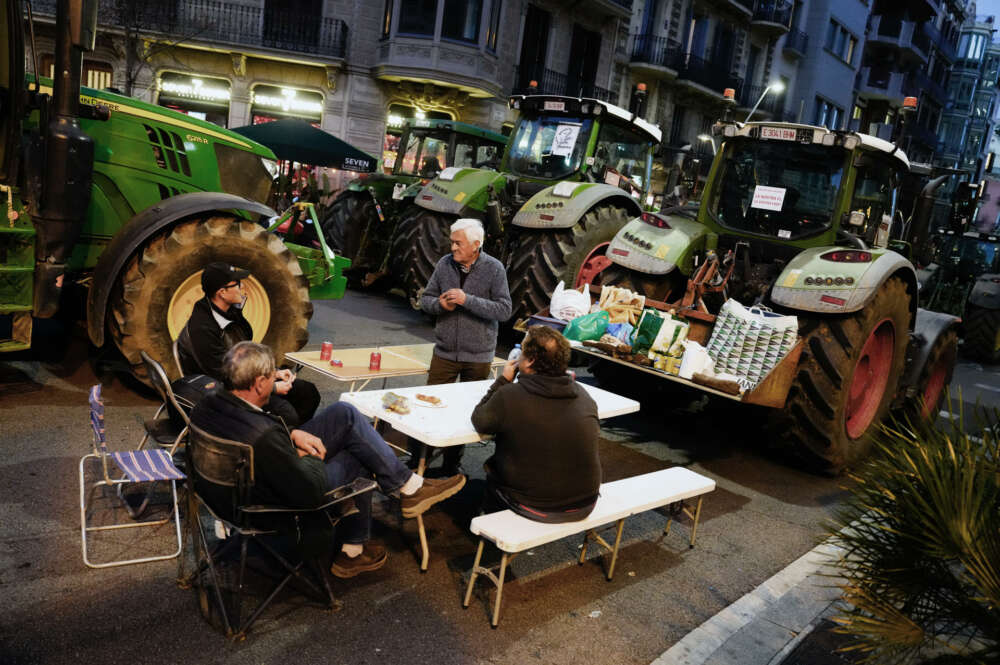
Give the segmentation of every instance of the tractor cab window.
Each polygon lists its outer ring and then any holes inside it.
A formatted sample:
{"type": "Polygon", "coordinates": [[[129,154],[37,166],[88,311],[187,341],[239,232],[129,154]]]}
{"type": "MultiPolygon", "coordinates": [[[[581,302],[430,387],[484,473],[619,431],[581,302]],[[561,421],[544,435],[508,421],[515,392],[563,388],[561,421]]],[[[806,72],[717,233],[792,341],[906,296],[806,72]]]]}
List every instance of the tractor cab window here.
{"type": "Polygon", "coordinates": [[[829,228],[845,165],[845,153],[842,149],[809,144],[748,139],[737,139],[726,142],[727,155],[710,197],[710,210],[720,224],[733,230],[785,240],[817,234],[829,228]]]}
{"type": "Polygon", "coordinates": [[[641,190],[645,189],[646,162],[650,143],[633,130],[605,121],[600,129],[594,156],[593,172],[598,179],[603,179],[607,171],[614,171],[630,181],[641,190]]]}
{"type": "Polygon", "coordinates": [[[502,153],[502,147],[492,143],[483,143],[478,148],[476,154],[475,166],[481,168],[488,168],[497,169],[499,164],[502,153]]]}
{"type": "Polygon", "coordinates": [[[486,142],[485,140],[472,137],[461,137],[457,139],[453,165],[459,167],[486,168],[497,168],[499,160],[500,153],[495,144],[486,142]]]}
{"type": "Polygon", "coordinates": [[[886,161],[865,155],[859,158],[853,196],[850,210],[864,212],[865,222],[863,226],[850,229],[852,232],[870,242],[874,241],[878,227],[884,214],[892,216],[895,186],[895,171],[886,161]]]}
{"type": "Polygon", "coordinates": [[[447,154],[449,138],[449,132],[445,130],[436,130],[412,129],[409,135],[407,144],[401,160],[399,174],[414,175],[427,178],[436,177],[439,172],[448,166],[447,154]]]}
{"type": "Polygon", "coordinates": [[[578,170],[584,158],[593,123],[591,118],[581,118],[543,115],[534,118],[522,116],[509,152],[508,163],[510,172],[523,177],[551,180],[562,180],[578,170]]]}
{"type": "Polygon", "coordinates": [[[966,235],[961,238],[959,262],[960,270],[969,275],[976,275],[997,272],[1000,268],[1000,244],[994,241],[988,241],[980,240],[976,235],[966,235]]]}

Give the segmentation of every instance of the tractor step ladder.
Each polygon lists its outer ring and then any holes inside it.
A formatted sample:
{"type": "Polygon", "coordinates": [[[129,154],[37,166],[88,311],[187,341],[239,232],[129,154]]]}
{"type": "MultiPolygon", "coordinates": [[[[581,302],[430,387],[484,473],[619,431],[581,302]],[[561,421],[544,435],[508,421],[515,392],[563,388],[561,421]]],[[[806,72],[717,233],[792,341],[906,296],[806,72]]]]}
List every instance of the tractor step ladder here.
{"type": "Polygon", "coordinates": [[[5,201],[0,201],[0,209],[6,213],[0,219],[0,353],[28,349],[31,345],[35,231],[28,217],[14,207],[10,189],[6,187],[0,187],[0,194],[5,201]]]}

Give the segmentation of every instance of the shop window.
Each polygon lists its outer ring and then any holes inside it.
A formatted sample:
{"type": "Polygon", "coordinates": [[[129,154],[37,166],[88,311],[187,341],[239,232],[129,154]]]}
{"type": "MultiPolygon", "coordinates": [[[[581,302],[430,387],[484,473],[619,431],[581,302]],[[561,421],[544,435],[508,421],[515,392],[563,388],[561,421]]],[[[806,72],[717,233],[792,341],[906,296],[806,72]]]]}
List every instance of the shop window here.
{"type": "Polygon", "coordinates": [[[442,22],[442,38],[478,43],[479,28],[482,6],[482,0],[444,0],[445,5],[442,22]]]}
{"type": "Polygon", "coordinates": [[[434,35],[436,20],[438,0],[400,0],[400,6],[398,32],[413,35],[434,35]]]}

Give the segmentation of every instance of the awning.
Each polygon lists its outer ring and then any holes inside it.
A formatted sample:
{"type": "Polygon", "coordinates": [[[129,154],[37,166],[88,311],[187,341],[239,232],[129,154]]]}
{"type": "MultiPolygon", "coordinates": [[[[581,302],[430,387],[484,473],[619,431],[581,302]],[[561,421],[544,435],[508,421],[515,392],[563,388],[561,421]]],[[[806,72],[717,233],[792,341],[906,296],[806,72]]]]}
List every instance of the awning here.
{"type": "Polygon", "coordinates": [[[316,128],[306,121],[299,119],[284,119],[276,121],[236,128],[232,130],[270,148],[278,159],[294,161],[313,166],[324,166],[359,172],[375,172],[377,165],[376,158],[325,131],[316,128]]]}

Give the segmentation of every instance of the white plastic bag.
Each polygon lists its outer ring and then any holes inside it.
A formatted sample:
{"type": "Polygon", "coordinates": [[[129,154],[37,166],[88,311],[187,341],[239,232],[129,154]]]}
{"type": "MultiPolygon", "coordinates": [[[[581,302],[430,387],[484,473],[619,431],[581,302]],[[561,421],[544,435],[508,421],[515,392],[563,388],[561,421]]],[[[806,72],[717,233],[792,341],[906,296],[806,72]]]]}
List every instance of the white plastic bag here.
{"type": "Polygon", "coordinates": [[[550,304],[550,313],[552,317],[565,321],[569,321],[589,313],[591,306],[590,296],[585,285],[582,291],[565,288],[564,282],[560,281],[552,294],[550,304]]]}
{"type": "Polygon", "coordinates": [[[714,363],[707,351],[702,345],[693,340],[688,339],[684,341],[685,349],[679,371],[679,376],[690,381],[695,373],[712,373],[714,370],[714,363]]]}

